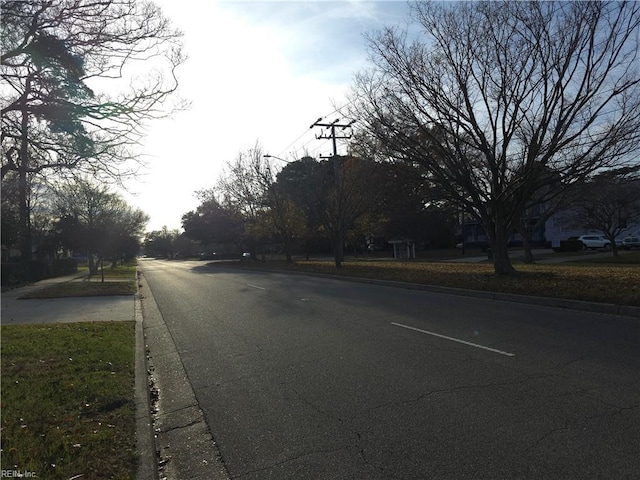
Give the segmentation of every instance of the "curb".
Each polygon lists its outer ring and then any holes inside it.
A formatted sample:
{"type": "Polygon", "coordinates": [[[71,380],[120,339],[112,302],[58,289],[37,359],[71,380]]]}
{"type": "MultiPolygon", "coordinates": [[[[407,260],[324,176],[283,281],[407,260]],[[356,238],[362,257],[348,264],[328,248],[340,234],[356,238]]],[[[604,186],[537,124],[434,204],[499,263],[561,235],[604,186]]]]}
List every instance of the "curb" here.
{"type": "Polygon", "coordinates": [[[136,447],[139,457],[138,461],[137,480],[159,480],[157,458],[155,447],[148,379],[147,352],[144,335],[143,325],[142,302],[140,291],[139,271],[136,271],[137,292],[134,296],[135,342],[136,347],[135,360],[135,403],[136,425],[136,447]]]}
{"type": "Polygon", "coordinates": [[[139,480],[175,479],[206,480],[228,480],[229,476],[194,392],[171,334],[158,308],[152,293],[142,274],[138,278],[139,288],[145,293],[138,295],[144,324],[140,323],[142,344],[138,351],[143,355],[146,366],[140,380],[140,386],[144,385],[147,404],[145,419],[140,422],[141,456],[139,480]],[[150,401],[150,388],[153,388],[153,411],[150,401]],[[154,477],[148,470],[152,465],[154,477]]]}

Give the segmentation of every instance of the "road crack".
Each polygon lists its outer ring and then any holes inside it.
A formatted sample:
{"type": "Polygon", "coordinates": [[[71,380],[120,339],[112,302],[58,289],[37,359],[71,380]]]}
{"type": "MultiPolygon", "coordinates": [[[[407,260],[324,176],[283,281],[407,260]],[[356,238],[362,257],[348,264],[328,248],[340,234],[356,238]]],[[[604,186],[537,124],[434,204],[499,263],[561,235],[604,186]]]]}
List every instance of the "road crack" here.
{"type": "Polygon", "coordinates": [[[532,445],[523,451],[528,452],[538,447],[547,439],[559,432],[565,432],[569,430],[569,421],[565,421],[564,426],[551,429],[544,434],[532,443],[532,445]]]}
{"type": "Polygon", "coordinates": [[[320,449],[308,451],[297,455],[290,458],[285,459],[263,467],[241,473],[230,477],[231,479],[235,479],[258,473],[267,471],[289,463],[294,462],[306,457],[318,454],[325,454],[332,453],[347,449],[350,447],[338,447],[340,448],[326,449],[320,449]]]}
{"type": "MultiPolygon", "coordinates": [[[[305,398],[301,393],[294,389],[292,390],[298,399],[318,413],[335,421],[344,429],[351,433],[355,438],[354,446],[358,449],[361,458],[365,465],[368,465],[389,478],[395,478],[388,475],[384,467],[375,463],[367,457],[364,446],[362,444],[363,435],[362,434],[349,425],[347,421],[338,416],[324,410],[317,405],[305,398]]],[[[337,450],[349,448],[350,447],[343,447],[337,450]]]]}
{"type": "Polygon", "coordinates": [[[522,379],[505,382],[496,382],[473,385],[465,385],[449,388],[433,390],[428,391],[413,398],[405,400],[392,401],[377,405],[363,410],[352,417],[355,418],[365,415],[373,411],[390,407],[396,407],[414,404],[423,400],[433,395],[447,393],[451,393],[463,390],[472,390],[497,387],[512,386],[522,384],[527,382],[537,377],[530,377],[522,379]]]}
{"type": "Polygon", "coordinates": [[[183,425],[179,425],[164,429],[159,429],[159,433],[167,433],[186,428],[202,423],[202,421],[200,420],[193,420],[183,425]]]}
{"type": "Polygon", "coordinates": [[[572,426],[574,427],[578,425],[593,421],[597,419],[608,417],[621,414],[626,411],[634,410],[640,407],[640,405],[635,405],[627,407],[621,407],[613,405],[608,405],[615,410],[613,411],[598,413],[577,418],[573,420],[565,420],[564,426],[550,429],[531,444],[525,451],[528,452],[538,447],[549,438],[561,432],[568,432],[572,426]]]}

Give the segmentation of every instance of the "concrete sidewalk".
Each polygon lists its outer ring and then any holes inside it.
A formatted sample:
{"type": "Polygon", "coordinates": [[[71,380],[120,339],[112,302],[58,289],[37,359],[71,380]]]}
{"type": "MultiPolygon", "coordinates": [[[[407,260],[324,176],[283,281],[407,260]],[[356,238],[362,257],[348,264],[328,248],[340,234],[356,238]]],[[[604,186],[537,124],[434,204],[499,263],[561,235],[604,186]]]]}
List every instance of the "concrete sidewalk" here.
{"type": "Polygon", "coordinates": [[[67,276],[47,279],[22,287],[3,292],[1,296],[1,325],[32,323],[58,323],[102,321],[135,321],[135,296],[111,296],[79,297],[41,299],[21,299],[21,297],[51,285],[73,281],[79,281],[85,278],[87,274],[77,274],[67,276]]]}
{"type": "Polygon", "coordinates": [[[84,281],[86,274],[77,274],[68,276],[48,279],[1,293],[0,323],[4,325],[116,321],[135,321],[135,389],[137,450],[139,454],[139,464],[137,478],[141,480],[155,480],[159,478],[149,395],[148,375],[143,327],[143,320],[139,295],[78,297],[43,299],[20,299],[25,295],[54,284],[75,281],[84,281]]]}

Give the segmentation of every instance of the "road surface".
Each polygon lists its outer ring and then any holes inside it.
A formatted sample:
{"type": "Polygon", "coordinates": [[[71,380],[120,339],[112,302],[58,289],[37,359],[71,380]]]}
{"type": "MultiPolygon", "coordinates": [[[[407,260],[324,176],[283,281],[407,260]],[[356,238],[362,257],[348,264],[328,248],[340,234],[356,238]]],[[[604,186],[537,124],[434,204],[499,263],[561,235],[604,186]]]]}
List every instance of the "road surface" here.
{"type": "Polygon", "coordinates": [[[172,336],[205,417],[232,479],[531,479],[638,478],[640,470],[640,348],[638,320],[626,318],[302,276],[240,270],[196,262],[144,260],[139,264],[172,336]]]}

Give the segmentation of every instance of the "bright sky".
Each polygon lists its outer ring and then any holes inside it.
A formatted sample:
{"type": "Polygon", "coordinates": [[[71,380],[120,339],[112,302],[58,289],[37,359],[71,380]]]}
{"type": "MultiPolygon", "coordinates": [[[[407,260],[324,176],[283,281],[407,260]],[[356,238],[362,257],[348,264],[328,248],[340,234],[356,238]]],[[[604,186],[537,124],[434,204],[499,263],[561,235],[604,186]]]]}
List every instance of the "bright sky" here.
{"type": "Polygon", "coordinates": [[[405,0],[387,1],[275,1],[156,0],[165,13],[184,34],[185,49],[189,59],[179,70],[180,95],[193,103],[189,110],[175,114],[172,119],[156,122],[151,126],[144,150],[148,164],[145,174],[126,186],[135,194],[126,196],[128,202],[151,216],[148,230],[181,228],[181,215],[197,207],[196,190],[214,186],[225,164],[258,142],[266,153],[290,160],[299,158],[307,151],[314,157],[331,154],[331,141],[314,139],[321,130],[308,128],[319,116],[331,121],[341,117],[334,110],[343,105],[354,75],[367,65],[366,43],[363,34],[403,22],[409,12],[405,0]]]}

